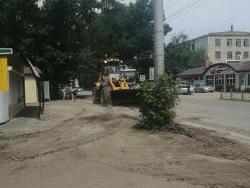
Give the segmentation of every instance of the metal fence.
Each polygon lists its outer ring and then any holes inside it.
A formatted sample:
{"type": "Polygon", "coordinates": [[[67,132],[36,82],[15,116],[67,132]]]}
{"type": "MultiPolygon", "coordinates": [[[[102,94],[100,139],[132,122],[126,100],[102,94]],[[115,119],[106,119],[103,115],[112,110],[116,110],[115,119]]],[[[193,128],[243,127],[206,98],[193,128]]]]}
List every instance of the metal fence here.
{"type": "Polygon", "coordinates": [[[229,100],[237,100],[246,101],[250,102],[250,93],[242,92],[237,93],[235,92],[221,92],[220,95],[220,99],[229,100]]]}

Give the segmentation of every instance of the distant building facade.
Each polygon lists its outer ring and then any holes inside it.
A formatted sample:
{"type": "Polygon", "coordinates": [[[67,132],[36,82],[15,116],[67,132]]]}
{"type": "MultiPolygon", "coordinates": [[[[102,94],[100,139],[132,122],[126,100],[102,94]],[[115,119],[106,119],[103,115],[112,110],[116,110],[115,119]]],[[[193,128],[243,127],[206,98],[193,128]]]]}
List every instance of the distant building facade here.
{"type": "Polygon", "coordinates": [[[250,61],[250,32],[233,31],[233,26],[232,26],[230,31],[222,32],[209,33],[209,34],[196,38],[189,41],[189,45],[193,50],[197,50],[200,49],[204,50],[207,56],[210,63],[210,64],[223,63],[231,63],[243,61],[242,62],[250,61]]]}
{"type": "Polygon", "coordinates": [[[197,83],[205,83],[214,87],[216,91],[250,91],[250,61],[246,62],[234,63],[216,63],[211,65],[207,67],[205,66],[203,67],[193,68],[185,70],[177,75],[176,76],[177,83],[178,82],[186,82],[191,84],[194,85],[197,83]]]}

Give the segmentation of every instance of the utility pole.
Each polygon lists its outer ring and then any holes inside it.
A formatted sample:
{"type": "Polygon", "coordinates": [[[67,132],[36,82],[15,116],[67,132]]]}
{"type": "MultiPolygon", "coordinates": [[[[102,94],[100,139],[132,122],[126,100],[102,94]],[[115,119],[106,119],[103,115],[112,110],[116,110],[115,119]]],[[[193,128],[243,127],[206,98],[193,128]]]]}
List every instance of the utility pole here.
{"type": "Polygon", "coordinates": [[[155,75],[156,79],[157,79],[162,75],[163,75],[165,71],[164,66],[164,17],[163,4],[163,0],[152,0],[154,1],[153,3],[154,9],[153,7],[154,17],[154,57],[155,75]]]}

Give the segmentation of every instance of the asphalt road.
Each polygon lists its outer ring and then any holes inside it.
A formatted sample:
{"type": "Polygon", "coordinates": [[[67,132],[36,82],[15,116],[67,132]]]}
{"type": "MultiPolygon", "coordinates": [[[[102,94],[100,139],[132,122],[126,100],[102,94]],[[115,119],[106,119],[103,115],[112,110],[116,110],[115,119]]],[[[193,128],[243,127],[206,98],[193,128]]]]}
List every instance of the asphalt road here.
{"type": "Polygon", "coordinates": [[[229,131],[233,133],[248,137],[250,138],[250,102],[235,101],[225,100],[220,100],[220,93],[203,93],[201,94],[197,94],[182,96],[180,96],[180,101],[177,107],[177,119],[183,122],[199,124],[209,128],[218,129],[229,131]]]}

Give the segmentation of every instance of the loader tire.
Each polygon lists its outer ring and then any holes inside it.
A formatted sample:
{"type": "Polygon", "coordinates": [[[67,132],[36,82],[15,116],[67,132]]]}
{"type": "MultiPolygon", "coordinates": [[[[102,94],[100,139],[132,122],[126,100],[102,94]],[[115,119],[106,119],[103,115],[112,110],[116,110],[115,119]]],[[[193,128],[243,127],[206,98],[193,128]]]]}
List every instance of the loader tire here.
{"type": "Polygon", "coordinates": [[[96,88],[98,87],[94,87],[92,90],[92,98],[93,104],[100,104],[100,91],[96,88]]]}
{"type": "Polygon", "coordinates": [[[112,103],[110,91],[109,87],[104,87],[101,89],[100,98],[100,103],[104,106],[108,106],[112,105],[112,103]]]}

